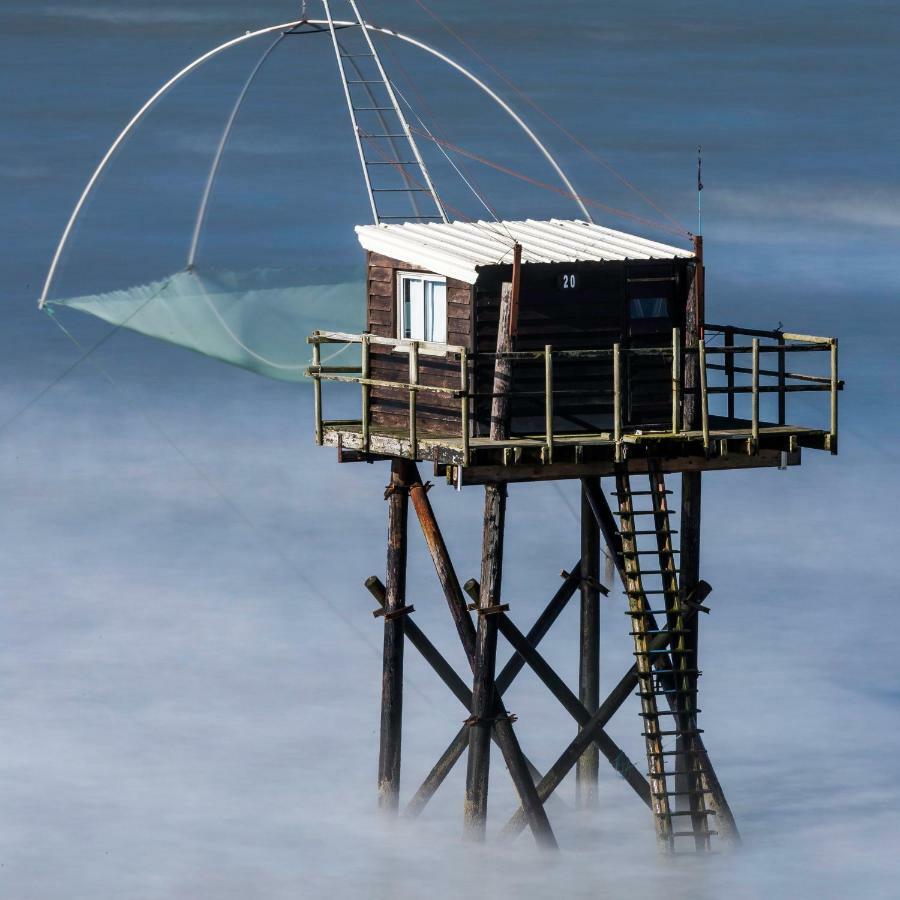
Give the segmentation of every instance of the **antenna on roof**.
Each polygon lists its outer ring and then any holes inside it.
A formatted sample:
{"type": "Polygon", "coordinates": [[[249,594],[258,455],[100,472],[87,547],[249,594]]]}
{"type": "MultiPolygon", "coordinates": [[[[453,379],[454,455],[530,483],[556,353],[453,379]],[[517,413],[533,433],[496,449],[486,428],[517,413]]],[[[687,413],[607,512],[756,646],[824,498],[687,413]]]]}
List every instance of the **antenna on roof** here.
{"type": "Polygon", "coordinates": [[[703,189],[702,176],[702,147],[698,145],[697,168],[697,235],[702,234],[701,197],[701,193],[703,189]]]}

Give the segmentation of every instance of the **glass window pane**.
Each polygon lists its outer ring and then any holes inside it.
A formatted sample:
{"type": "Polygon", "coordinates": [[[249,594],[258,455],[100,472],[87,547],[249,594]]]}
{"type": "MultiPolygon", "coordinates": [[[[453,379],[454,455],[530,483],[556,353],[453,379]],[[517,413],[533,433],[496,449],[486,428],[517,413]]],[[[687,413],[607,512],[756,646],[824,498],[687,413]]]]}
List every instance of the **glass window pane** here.
{"type": "Polygon", "coordinates": [[[428,280],[425,286],[425,341],[446,342],[447,337],[446,284],[444,280],[428,280]]]}
{"type": "Polygon", "coordinates": [[[400,336],[405,339],[410,339],[412,336],[411,330],[412,316],[412,279],[404,278],[401,280],[402,290],[402,313],[401,332],[400,336]]]}
{"type": "Polygon", "coordinates": [[[668,318],[668,302],[666,298],[662,297],[651,297],[649,298],[632,298],[630,301],[630,317],[633,319],[643,319],[668,318]]]}

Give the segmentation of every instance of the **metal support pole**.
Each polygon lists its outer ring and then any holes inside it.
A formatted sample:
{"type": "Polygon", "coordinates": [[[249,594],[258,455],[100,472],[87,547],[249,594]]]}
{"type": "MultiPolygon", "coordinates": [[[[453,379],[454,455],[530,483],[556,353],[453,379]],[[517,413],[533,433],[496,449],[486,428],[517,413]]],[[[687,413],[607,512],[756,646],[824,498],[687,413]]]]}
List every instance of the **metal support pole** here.
{"type": "MultiPolygon", "coordinates": [[[[726,352],[725,357],[725,362],[727,386],[727,416],[729,420],[735,419],[735,361],[733,352],[726,352]]],[[[734,344],[734,330],[726,327],[724,337],[724,345],[727,351],[733,350],[734,344]]]]}
{"type": "Polygon", "coordinates": [[[785,355],[785,339],[783,334],[779,334],[778,339],[779,350],[778,359],[778,425],[786,425],[786,394],[785,390],[786,382],[785,374],[786,370],[785,355]]]}
{"type": "Polygon", "coordinates": [[[758,452],[759,440],[759,338],[752,338],[752,419],[751,423],[752,435],[752,451],[754,454],[758,452]]]}
{"type": "Polygon", "coordinates": [[[838,393],[839,389],[838,368],[838,341],[835,337],[831,342],[830,365],[830,424],[829,449],[832,454],[837,454],[838,450],[838,393]]]}

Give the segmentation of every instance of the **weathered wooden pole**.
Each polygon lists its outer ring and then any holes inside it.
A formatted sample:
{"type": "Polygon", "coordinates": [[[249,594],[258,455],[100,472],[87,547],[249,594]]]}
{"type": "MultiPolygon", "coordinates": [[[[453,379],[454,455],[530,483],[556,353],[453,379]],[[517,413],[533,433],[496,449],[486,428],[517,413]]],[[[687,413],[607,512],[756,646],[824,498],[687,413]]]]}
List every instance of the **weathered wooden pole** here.
{"type": "Polygon", "coordinates": [[[498,483],[485,486],[484,526],[480,593],[477,608],[479,613],[476,640],[471,716],[469,720],[469,749],[466,784],[465,821],[467,835],[476,840],[483,840],[485,835],[490,757],[490,740],[495,691],[494,678],[496,663],[498,621],[497,616],[502,579],[503,542],[506,502],[506,484],[498,483]]]}
{"type": "MultiPolygon", "coordinates": [[[[467,837],[480,841],[485,838],[490,760],[490,737],[493,726],[492,711],[494,707],[498,620],[502,580],[503,550],[507,489],[504,483],[498,482],[485,485],[481,579],[481,586],[477,605],[478,619],[474,663],[471,717],[468,722],[470,728],[464,818],[467,837]]],[[[511,351],[521,275],[521,247],[517,243],[514,248],[513,281],[502,285],[497,336],[490,425],[490,439],[501,440],[509,436],[511,361],[503,355],[511,351]]]]}
{"type": "MultiPolygon", "coordinates": [[[[410,489],[410,498],[417,515],[424,537],[470,667],[475,672],[476,631],[471,619],[461,587],[424,486],[417,471],[410,489]]],[[[554,850],[558,846],[542,804],[538,799],[536,789],[504,704],[500,696],[496,696],[492,714],[499,744],[529,824],[539,845],[554,850]]]]}
{"type": "Polygon", "coordinates": [[[384,636],[380,746],[378,776],[378,800],[380,808],[396,814],[399,804],[401,752],[404,632],[408,522],[408,489],[411,475],[409,461],[394,459],[391,468],[391,480],[386,492],[389,509],[388,545],[386,575],[386,600],[384,610],[384,636]]]}
{"type": "MultiPolygon", "coordinates": [[[[599,689],[599,647],[600,631],[599,612],[600,540],[599,529],[584,487],[581,487],[581,552],[579,678],[579,700],[584,708],[592,715],[600,703],[599,689]]],[[[595,809],[598,805],[598,788],[599,754],[596,744],[591,744],[580,759],[576,769],[576,801],[578,806],[585,809],[595,809]]]]}
{"type": "MultiPolygon", "coordinates": [[[[679,583],[682,597],[687,597],[695,590],[700,578],[700,535],[702,480],[701,471],[683,473],[681,489],[680,548],[680,576],[679,583]]],[[[696,260],[686,308],[684,339],[686,348],[698,349],[703,332],[704,291],[703,242],[699,235],[694,240],[696,260]]],[[[687,753],[690,741],[679,736],[676,742],[675,770],[680,773],[675,777],[676,801],[676,811],[690,811],[696,804],[699,782],[692,772],[692,757],[687,753]]],[[[695,353],[685,354],[685,384],[694,390],[685,394],[684,426],[687,430],[696,431],[702,417],[700,389],[699,355],[695,353]]],[[[684,626],[688,632],[684,637],[684,647],[688,652],[684,668],[696,671],[698,666],[699,616],[694,616],[684,626]]],[[[696,706],[697,678],[693,675],[691,682],[694,710],[696,706]]]]}

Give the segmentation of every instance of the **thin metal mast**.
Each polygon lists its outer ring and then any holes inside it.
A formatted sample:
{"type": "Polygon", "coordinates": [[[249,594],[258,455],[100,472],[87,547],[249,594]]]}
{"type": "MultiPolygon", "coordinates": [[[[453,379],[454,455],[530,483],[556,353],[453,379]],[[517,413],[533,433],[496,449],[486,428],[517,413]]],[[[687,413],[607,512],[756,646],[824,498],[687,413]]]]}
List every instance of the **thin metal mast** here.
{"type": "Polygon", "coordinates": [[[347,0],[365,41],[367,52],[360,54],[345,53],[337,39],[334,20],[330,8],[329,0],[323,0],[323,6],[336,58],[366,187],[375,224],[381,224],[385,219],[436,220],[447,222],[447,217],[415,140],[407,120],[401,109],[394,91],[355,0],[347,0]],[[368,88],[368,84],[380,84],[385,90],[389,105],[385,107],[359,107],[354,102],[349,82],[344,60],[363,56],[371,58],[377,70],[378,78],[366,82],[368,88]],[[409,216],[388,215],[380,211],[376,196],[382,193],[406,193],[412,198],[415,193],[429,194],[434,204],[435,215],[423,215],[416,212],[409,216]],[[402,172],[406,166],[413,166],[421,173],[423,187],[389,188],[373,186],[370,169],[372,165],[392,165],[402,172]],[[369,160],[363,145],[363,137],[378,138],[405,138],[413,160],[369,160]],[[386,129],[384,135],[366,135],[359,123],[358,115],[360,111],[393,112],[400,127],[400,134],[392,134],[386,129]]]}

